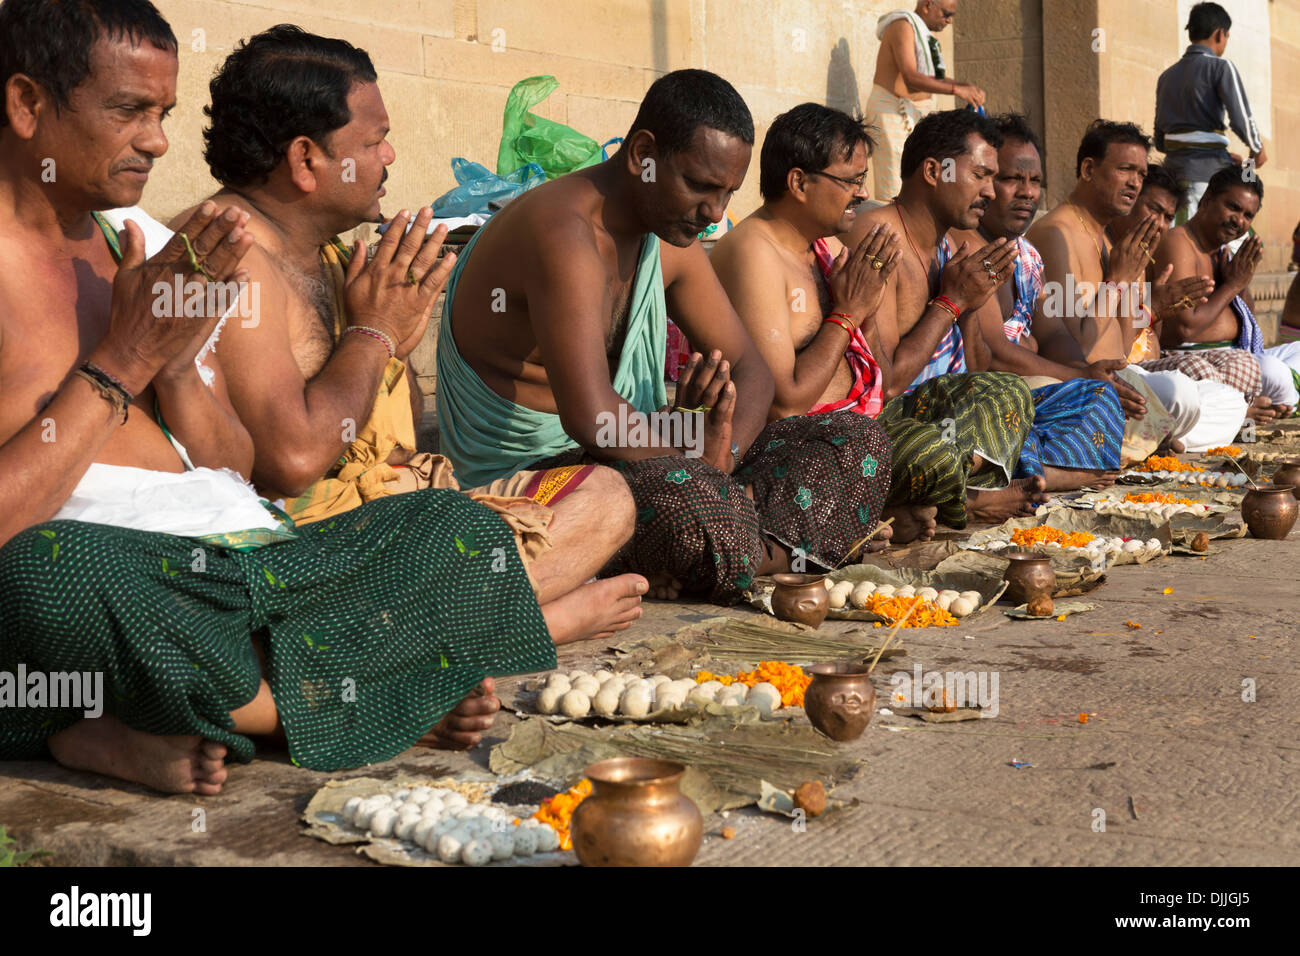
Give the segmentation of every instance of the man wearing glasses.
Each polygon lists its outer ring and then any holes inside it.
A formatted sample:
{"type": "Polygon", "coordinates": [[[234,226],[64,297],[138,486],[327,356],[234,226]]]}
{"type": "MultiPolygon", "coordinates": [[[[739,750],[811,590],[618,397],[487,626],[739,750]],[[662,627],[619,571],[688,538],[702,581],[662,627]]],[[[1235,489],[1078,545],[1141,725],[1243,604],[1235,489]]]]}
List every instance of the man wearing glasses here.
{"type": "Polygon", "coordinates": [[[934,109],[933,93],[951,94],[974,107],[983,107],[985,92],[972,83],[957,81],[947,76],[936,34],[945,29],[955,15],[958,0],[919,0],[914,11],[895,10],[879,17],[876,33],[881,42],[877,57],[872,90],[866,105],[867,118],[878,130],[876,151],[873,158],[875,197],[885,202],[897,196],[901,187],[900,162],[903,143],[918,121],[934,109]]]}
{"type": "MultiPolygon", "coordinates": [[[[892,519],[895,544],[933,537],[937,520],[961,528],[969,516],[1006,518],[1028,499],[1017,486],[1008,491],[976,489],[976,446],[982,447],[974,417],[997,418],[1003,454],[982,454],[982,460],[1009,461],[1024,440],[1033,417],[1027,388],[1009,376],[974,374],[940,376],[938,385],[923,384],[910,397],[902,397],[918,370],[894,363],[901,353],[881,341],[898,338],[889,321],[878,322],[883,312],[893,312],[899,283],[921,265],[908,263],[914,253],[897,219],[875,219],[865,230],[868,164],[874,146],[865,125],[842,112],[808,102],[776,118],[764,139],[760,162],[763,206],[720,240],[709,259],[773,375],[775,392],[769,420],[799,415],[833,424],[847,417],[875,417],[892,445],[890,490],[884,514],[892,519]],[[850,232],[857,238],[846,248],[833,237],[850,232]]],[[[994,286],[979,262],[988,252],[982,249],[969,265],[945,276],[944,292],[964,305],[982,303],[994,286]]],[[[1009,254],[995,259],[1005,273],[1012,261],[1009,254]]]]}

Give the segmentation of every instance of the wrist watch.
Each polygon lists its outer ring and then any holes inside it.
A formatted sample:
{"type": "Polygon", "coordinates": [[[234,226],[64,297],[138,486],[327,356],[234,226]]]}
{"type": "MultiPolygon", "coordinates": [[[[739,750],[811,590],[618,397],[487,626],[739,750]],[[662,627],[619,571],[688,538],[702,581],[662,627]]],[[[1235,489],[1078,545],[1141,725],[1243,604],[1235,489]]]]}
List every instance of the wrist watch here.
{"type": "Polygon", "coordinates": [[[737,443],[733,442],[731,444],[731,452],[733,459],[733,470],[740,467],[741,457],[739,451],[739,447],[737,443]]]}

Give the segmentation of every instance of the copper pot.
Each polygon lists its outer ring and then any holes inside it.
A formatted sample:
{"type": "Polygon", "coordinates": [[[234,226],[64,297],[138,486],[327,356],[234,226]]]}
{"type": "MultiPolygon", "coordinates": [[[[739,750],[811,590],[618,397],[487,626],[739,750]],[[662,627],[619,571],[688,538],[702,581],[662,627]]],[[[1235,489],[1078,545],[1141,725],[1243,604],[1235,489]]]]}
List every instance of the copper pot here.
{"type": "Polygon", "coordinates": [[[1004,573],[1004,579],[1009,583],[1004,596],[1017,604],[1026,604],[1040,596],[1051,596],[1055,590],[1056,577],[1048,556],[1035,552],[1006,554],[1009,563],[1004,573]]]}
{"type": "Polygon", "coordinates": [[[817,730],[836,741],[854,740],[861,735],[873,716],[876,696],[865,663],[822,663],[810,666],[807,671],[813,678],[804,695],[804,708],[810,722],[817,730]]]}
{"type": "Polygon", "coordinates": [[[1288,459],[1281,462],[1279,467],[1274,473],[1271,480],[1273,484],[1291,486],[1296,497],[1300,499],[1300,460],[1294,459],[1288,459]]]}
{"type": "Polygon", "coordinates": [[[1243,498],[1241,508],[1243,518],[1253,536],[1257,538],[1278,540],[1286,538],[1296,521],[1297,512],[1300,507],[1295,496],[1293,487],[1289,485],[1269,484],[1250,489],[1243,498]]]}
{"type": "Polygon", "coordinates": [[[570,825],[574,850],[583,866],[689,866],[702,842],[703,818],[693,801],[680,792],[679,785],[686,768],[677,762],[642,758],[616,758],[595,763],[586,769],[586,776],[593,782],[594,791],[575,808],[570,825]]]}
{"type": "Polygon", "coordinates": [[[778,619],[804,624],[814,628],[819,627],[825,619],[829,609],[829,593],[824,584],[825,575],[786,573],[774,574],[775,587],[772,597],[772,609],[778,619]]]}

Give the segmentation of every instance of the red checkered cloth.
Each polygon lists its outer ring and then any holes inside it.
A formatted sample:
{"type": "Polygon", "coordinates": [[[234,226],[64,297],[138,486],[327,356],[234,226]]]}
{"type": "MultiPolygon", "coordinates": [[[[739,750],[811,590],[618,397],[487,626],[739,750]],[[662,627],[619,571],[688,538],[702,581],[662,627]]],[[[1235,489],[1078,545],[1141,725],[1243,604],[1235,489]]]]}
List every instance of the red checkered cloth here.
{"type": "Polygon", "coordinates": [[[1262,393],[1262,377],[1259,362],[1251,353],[1235,348],[1216,348],[1212,349],[1164,352],[1161,358],[1137,363],[1145,370],[1154,372],[1169,371],[1178,371],[1195,380],[1204,380],[1223,383],[1241,392],[1249,403],[1262,393]]]}
{"type": "MultiPolygon", "coordinates": [[[[883,407],[883,375],[859,327],[854,328],[845,353],[847,359],[854,376],[854,382],[847,396],[841,400],[819,404],[810,409],[809,415],[838,411],[848,408],[873,418],[879,415],[883,407]]],[[[813,246],[819,265],[828,281],[834,259],[824,239],[818,239],[813,246]]]]}

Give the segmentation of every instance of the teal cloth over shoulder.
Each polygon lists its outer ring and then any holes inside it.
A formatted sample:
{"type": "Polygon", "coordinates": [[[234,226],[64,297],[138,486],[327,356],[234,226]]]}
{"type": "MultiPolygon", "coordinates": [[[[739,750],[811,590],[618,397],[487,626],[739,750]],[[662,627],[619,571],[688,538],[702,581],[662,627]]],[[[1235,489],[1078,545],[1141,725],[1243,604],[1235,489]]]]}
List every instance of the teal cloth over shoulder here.
{"type": "MultiPolygon", "coordinates": [[[[485,384],[463,358],[452,334],[452,317],[459,280],[479,237],[492,226],[491,222],[476,233],[460,255],[449,278],[437,347],[437,415],[440,432],[440,450],[451,462],[461,487],[476,487],[524,469],[535,462],[578,446],[564,430],[559,416],[526,408],[497,394],[485,384]]],[[[628,330],[612,384],[615,391],[636,409],[649,414],[667,403],[664,372],[667,337],[667,314],[657,236],[649,233],[643,240],[632,290],[628,330]]]]}

